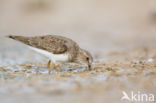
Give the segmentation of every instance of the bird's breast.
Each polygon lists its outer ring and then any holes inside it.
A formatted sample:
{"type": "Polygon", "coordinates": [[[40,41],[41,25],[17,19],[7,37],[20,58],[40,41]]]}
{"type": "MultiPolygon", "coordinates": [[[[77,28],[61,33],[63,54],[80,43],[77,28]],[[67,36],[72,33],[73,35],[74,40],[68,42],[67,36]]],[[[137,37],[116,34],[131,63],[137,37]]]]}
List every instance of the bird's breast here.
{"type": "Polygon", "coordinates": [[[45,50],[40,49],[32,47],[28,47],[31,49],[47,57],[54,62],[65,62],[69,60],[69,56],[66,54],[54,54],[45,50]]]}

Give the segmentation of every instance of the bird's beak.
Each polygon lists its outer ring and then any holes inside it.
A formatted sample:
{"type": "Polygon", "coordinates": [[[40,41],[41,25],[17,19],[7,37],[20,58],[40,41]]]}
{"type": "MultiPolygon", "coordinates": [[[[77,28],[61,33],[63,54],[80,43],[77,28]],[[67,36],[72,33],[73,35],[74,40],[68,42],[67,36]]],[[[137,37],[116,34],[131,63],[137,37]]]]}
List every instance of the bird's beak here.
{"type": "Polygon", "coordinates": [[[92,70],[92,68],[91,64],[88,64],[88,69],[91,70],[92,70]]]}

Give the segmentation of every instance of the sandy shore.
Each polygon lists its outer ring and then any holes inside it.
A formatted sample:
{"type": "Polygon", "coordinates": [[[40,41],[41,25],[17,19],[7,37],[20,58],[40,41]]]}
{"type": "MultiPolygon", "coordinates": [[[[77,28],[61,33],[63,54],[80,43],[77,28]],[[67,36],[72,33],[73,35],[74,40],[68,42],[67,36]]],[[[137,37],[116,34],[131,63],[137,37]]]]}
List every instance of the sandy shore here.
{"type": "Polygon", "coordinates": [[[116,1],[102,0],[79,0],[75,1],[71,0],[62,1],[56,0],[12,0],[14,1],[1,0],[0,3],[0,78],[0,103],[54,103],[98,103],[129,103],[129,101],[122,101],[121,98],[123,96],[122,92],[125,91],[130,96],[131,92],[138,94],[152,94],[156,96],[156,20],[156,4],[155,0],[127,0],[129,1],[121,0],[116,1]],[[43,56],[32,51],[22,44],[4,37],[9,34],[30,36],[52,34],[65,36],[75,40],[81,47],[90,51],[94,57],[94,67],[92,71],[86,71],[84,67],[79,68],[75,68],[76,65],[68,64],[59,66],[61,72],[54,71],[49,75],[46,66],[48,59],[43,56]]]}

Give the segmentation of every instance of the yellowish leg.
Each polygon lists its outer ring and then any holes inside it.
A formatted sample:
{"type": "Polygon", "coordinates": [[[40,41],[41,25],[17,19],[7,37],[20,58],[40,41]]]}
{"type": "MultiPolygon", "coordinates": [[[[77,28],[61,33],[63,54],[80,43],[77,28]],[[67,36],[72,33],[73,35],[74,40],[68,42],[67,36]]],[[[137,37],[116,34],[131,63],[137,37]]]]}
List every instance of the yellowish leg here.
{"type": "Polygon", "coordinates": [[[51,71],[50,64],[51,64],[51,60],[49,60],[47,66],[49,73],[50,75],[51,71]]]}
{"type": "Polygon", "coordinates": [[[56,66],[57,65],[53,64],[53,69],[59,72],[61,72],[61,70],[56,68],[56,66]]]}

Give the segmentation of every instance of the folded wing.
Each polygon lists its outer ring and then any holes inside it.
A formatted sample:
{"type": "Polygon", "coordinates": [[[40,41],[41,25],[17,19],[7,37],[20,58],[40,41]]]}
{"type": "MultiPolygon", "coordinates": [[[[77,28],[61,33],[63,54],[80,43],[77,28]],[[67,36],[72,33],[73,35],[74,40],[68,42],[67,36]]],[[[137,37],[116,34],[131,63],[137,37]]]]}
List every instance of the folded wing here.
{"type": "Polygon", "coordinates": [[[53,53],[54,54],[58,54],[65,53],[68,49],[67,45],[66,44],[67,41],[62,38],[63,37],[51,35],[47,35],[45,36],[30,37],[18,36],[8,36],[8,37],[19,41],[30,46],[45,50],[53,53]]]}

